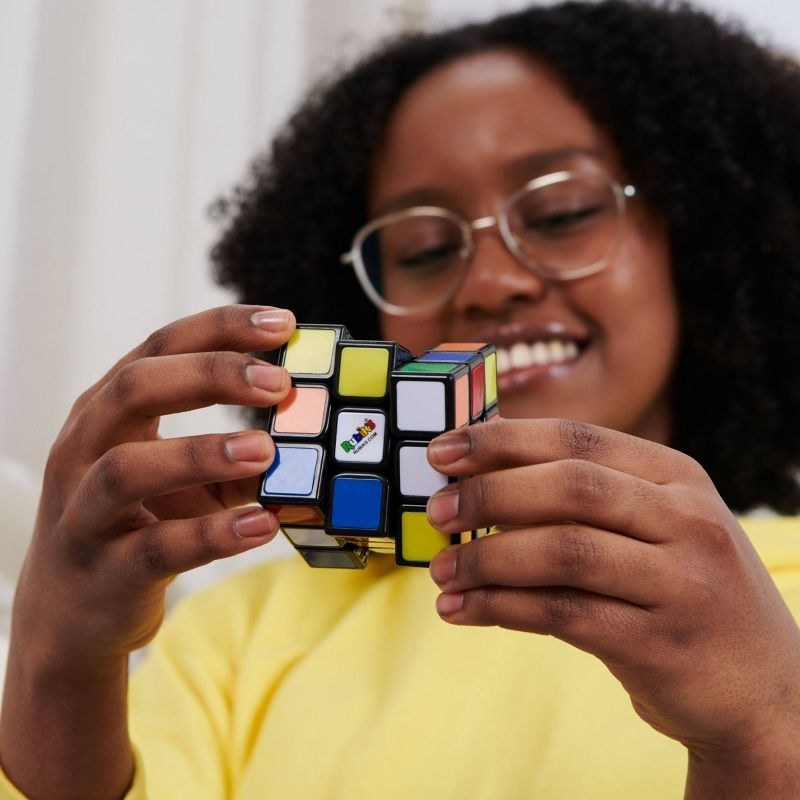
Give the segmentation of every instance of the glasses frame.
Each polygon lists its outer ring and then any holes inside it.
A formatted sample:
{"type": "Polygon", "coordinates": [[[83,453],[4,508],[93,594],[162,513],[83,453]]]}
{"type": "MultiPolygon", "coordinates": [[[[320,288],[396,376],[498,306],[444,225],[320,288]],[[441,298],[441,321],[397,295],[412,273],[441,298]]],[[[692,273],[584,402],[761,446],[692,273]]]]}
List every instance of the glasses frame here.
{"type": "Polygon", "coordinates": [[[395,316],[405,316],[424,313],[442,306],[456,294],[461,287],[475,249],[475,232],[497,227],[505,245],[518,262],[545,281],[569,282],[598,273],[608,265],[618,251],[623,239],[628,200],[639,196],[637,189],[631,184],[622,184],[604,173],[582,170],[562,170],[533,178],[504,200],[496,214],[481,217],[468,221],[454,211],[438,206],[416,206],[389,213],[367,223],[356,232],[350,250],[340,256],[340,263],[351,265],[362,289],[374,305],[383,312],[395,316]],[[566,270],[555,271],[536,261],[526,254],[510,227],[508,212],[519,198],[529,192],[548,186],[580,178],[602,179],[613,190],[620,228],[615,245],[603,258],[587,266],[566,270]],[[460,228],[464,244],[460,253],[462,268],[459,278],[453,282],[452,289],[434,300],[414,306],[401,306],[388,302],[377,291],[370,280],[361,253],[364,240],[378,228],[417,216],[435,216],[450,220],[460,228]]]}

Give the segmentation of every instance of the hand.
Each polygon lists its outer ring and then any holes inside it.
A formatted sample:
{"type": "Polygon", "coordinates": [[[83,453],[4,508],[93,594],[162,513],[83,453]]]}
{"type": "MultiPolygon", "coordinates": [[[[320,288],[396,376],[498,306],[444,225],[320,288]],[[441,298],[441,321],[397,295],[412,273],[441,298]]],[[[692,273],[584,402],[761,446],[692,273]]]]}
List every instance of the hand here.
{"type": "Polygon", "coordinates": [[[242,353],[273,349],[288,340],[295,326],[291,313],[265,307],[233,306],[211,310],[176,322],[154,333],[77,400],[49,456],[35,533],[19,582],[14,624],[17,640],[35,636],[37,653],[59,664],[117,659],[149,641],[161,624],[165,587],[178,572],[264,544],[274,536],[279,526],[272,512],[234,508],[255,499],[257,476],[273,459],[274,446],[265,431],[162,440],[158,435],[160,416],[220,403],[265,407],[277,403],[287,394],[291,384],[287,372],[242,353]]]}
{"type": "MultiPolygon", "coordinates": [[[[454,624],[489,625],[553,635],[601,658],[626,689],[638,714],[655,729],[687,745],[691,762],[727,777],[748,769],[751,776],[792,768],[790,792],[800,789],[800,739],[800,632],[756,552],[700,465],[680,452],[621,433],[565,420],[499,420],[439,436],[429,447],[430,463],[448,476],[475,476],[450,485],[431,498],[427,511],[433,525],[450,533],[498,524],[502,533],[446,549],[431,563],[431,574],[443,591],[437,603],[441,617],[454,624]]],[[[725,797],[761,797],[745,788],[745,794],[724,793],[725,797]]]]}

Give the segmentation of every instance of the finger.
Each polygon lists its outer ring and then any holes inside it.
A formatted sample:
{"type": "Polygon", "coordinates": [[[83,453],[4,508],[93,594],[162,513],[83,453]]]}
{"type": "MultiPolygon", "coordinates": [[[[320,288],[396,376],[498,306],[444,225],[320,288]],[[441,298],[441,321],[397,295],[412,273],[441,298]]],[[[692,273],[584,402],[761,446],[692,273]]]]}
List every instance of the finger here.
{"type": "MultiPolygon", "coordinates": [[[[554,636],[612,663],[623,653],[628,661],[637,657],[637,652],[646,650],[652,613],[646,610],[618,599],[576,589],[560,587],[531,589],[500,587],[488,587],[459,593],[444,593],[437,598],[437,611],[442,619],[452,624],[482,626],[497,626],[510,629],[554,636]]],[[[643,663],[649,656],[643,651],[641,657],[643,663]]]]}
{"type": "Polygon", "coordinates": [[[244,478],[227,481],[212,481],[213,486],[203,485],[192,486],[164,495],[152,496],[144,501],[145,507],[160,519],[189,517],[219,509],[230,508],[251,504],[256,497],[260,481],[261,469],[258,473],[244,478]]]}
{"type": "MultiPolygon", "coordinates": [[[[131,505],[155,496],[162,496],[192,486],[253,476],[267,469],[274,456],[274,444],[264,431],[250,431],[232,435],[208,435],[121,444],[108,451],[87,471],[63,516],[64,524],[82,537],[93,536],[109,531],[117,520],[127,516],[131,505]]],[[[206,509],[194,509],[194,515],[203,513],[206,509]]]]}
{"type": "Polygon", "coordinates": [[[532,588],[552,586],[571,587],[624,600],[635,605],[648,606],[663,603],[671,594],[679,576],[673,574],[669,560],[659,548],[613,533],[579,525],[561,524],[506,532],[445,549],[432,562],[430,568],[431,575],[443,591],[450,593],[466,591],[487,586],[532,588]]]}
{"type": "Polygon", "coordinates": [[[497,418],[489,425],[475,425],[446,433],[431,441],[427,450],[430,463],[440,471],[453,475],[464,475],[563,460],[584,460],[634,475],[657,484],[680,482],[706,475],[701,467],[689,456],[654,442],[616,431],[569,420],[550,419],[509,420],[497,418]]]}
{"type": "Polygon", "coordinates": [[[231,510],[189,519],[162,521],[114,542],[114,553],[116,562],[126,578],[146,584],[151,584],[218,559],[236,555],[271,541],[279,530],[278,520],[272,512],[263,509],[250,507],[231,510]]]}
{"type": "Polygon", "coordinates": [[[429,498],[427,509],[430,522],[441,531],[451,533],[495,525],[534,525],[568,521],[613,531],[652,543],[669,539],[674,516],[668,491],[664,487],[599,464],[578,460],[564,460],[481,474],[450,484],[429,498]]]}
{"type": "Polygon", "coordinates": [[[86,405],[75,425],[92,436],[84,436],[90,457],[94,458],[118,443],[137,438],[150,428],[154,419],[160,416],[220,404],[263,407],[278,404],[291,390],[291,378],[285,369],[236,352],[210,352],[141,359],[130,363],[117,373],[86,405]]]}
{"type": "Polygon", "coordinates": [[[294,331],[296,318],[289,310],[267,306],[242,305],[229,305],[208,310],[173,322],[155,331],[142,343],[121,359],[99,380],[78,398],[74,409],[79,410],[124,367],[140,359],[191,353],[231,350],[239,352],[256,352],[273,350],[288,341],[294,331]]]}

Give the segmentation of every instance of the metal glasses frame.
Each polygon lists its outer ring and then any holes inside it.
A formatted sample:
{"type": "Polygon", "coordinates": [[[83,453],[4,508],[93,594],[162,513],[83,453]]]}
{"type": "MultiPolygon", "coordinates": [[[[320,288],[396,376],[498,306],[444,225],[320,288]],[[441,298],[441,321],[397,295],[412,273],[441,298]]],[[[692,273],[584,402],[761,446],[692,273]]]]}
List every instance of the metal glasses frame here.
{"type": "Polygon", "coordinates": [[[416,206],[387,214],[368,222],[355,233],[350,250],[340,256],[340,263],[351,265],[362,288],[372,303],[385,313],[396,316],[419,314],[436,309],[454,296],[461,286],[475,248],[474,232],[497,227],[505,246],[523,266],[546,281],[564,282],[582,278],[602,271],[614,257],[620,246],[626,213],[626,200],[639,196],[636,188],[630,184],[623,185],[604,173],[586,171],[564,170],[536,177],[506,198],[496,214],[479,217],[469,222],[455,212],[439,206],[416,206]],[[603,179],[613,191],[620,224],[620,233],[613,249],[601,259],[588,265],[572,269],[555,271],[536,261],[526,254],[510,227],[508,211],[521,196],[538,189],[579,178],[603,179]],[[361,254],[363,241],[378,228],[417,216],[433,216],[448,219],[460,228],[464,244],[459,254],[463,263],[459,279],[454,281],[450,291],[428,302],[413,306],[400,306],[386,301],[376,290],[369,277],[361,254]]]}

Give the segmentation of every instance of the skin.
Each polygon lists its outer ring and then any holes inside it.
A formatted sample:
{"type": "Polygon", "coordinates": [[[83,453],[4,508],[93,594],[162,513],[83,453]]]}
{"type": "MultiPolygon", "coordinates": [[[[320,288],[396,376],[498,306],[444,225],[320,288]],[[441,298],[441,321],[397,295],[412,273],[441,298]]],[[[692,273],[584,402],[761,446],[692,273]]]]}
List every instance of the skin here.
{"type": "Polygon", "coordinates": [[[277,348],[291,337],[295,322],[291,312],[263,307],[234,306],[205,312],[176,322],[160,330],[124,358],[77,400],[49,456],[34,536],[18,583],[0,728],[1,764],[13,782],[30,798],[90,800],[122,797],[132,780],[133,764],[126,719],[127,661],[129,653],[147,643],[161,626],[166,586],[176,573],[265,544],[275,536],[279,526],[272,512],[240,508],[255,496],[258,475],[271,463],[275,447],[263,430],[160,440],[157,427],[161,416],[219,403],[267,407],[281,401],[290,389],[290,378],[284,369],[266,365],[244,353],[277,348]]]}
{"type": "MultiPolygon", "coordinates": [[[[449,534],[497,523],[504,533],[444,550],[431,564],[431,575],[443,591],[436,604],[442,619],[457,625],[491,625],[556,636],[601,658],[624,686],[642,720],[689,748],[686,798],[788,798],[800,795],[800,750],[796,734],[800,713],[800,635],[796,624],[749,541],[702,468],[690,458],[666,447],[670,429],[669,383],[680,329],[663,224],[642,200],[633,202],[623,245],[604,272],[573,282],[548,284],[518,263],[494,231],[481,235],[463,286],[447,305],[422,317],[383,317],[385,334],[419,351],[439,341],[489,341],[506,347],[514,338],[560,328],[584,332],[589,340],[577,363],[501,376],[501,408],[505,419],[443,435],[428,448],[431,464],[446,474],[467,478],[434,495],[427,510],[432,524],[449,534]]],[[[627,181],[610,144],[548,69],[510,51],[490,51],[441,66],[416,83],[397,106],[373,170],[370,198],[374,214],[402,205],[407,198],[447,204],[468,219],[492,213],[507,194],[536,175],[579,164],[627,181]],[[563,150],[592,153],[549,162],[531,174],[512,173],[510,164],[563,150]]]]}
{"type": "MultiPolygon", "coordinates": [[[[502,414],[507,417],[563,417],[612,428],[664,442],[669,434],[668,384],[678,342],[678,311],[672,286],[665,226],[641,199],[629,202],[626,234],[609,268],[578,281],[548,283],[521,264],[504,245],[496,229],[477,233],[475,254],[461,288],[449,304],[425,316],[381,317],[384,335],[418,353],[442,341],[488,341],[507,348],[519,341],[532,342],[550,331],[565,330],[580,336],[585,346],[576,362],[500,375],[502,414]]],[[[455,61],[427,74],[406,93],[394,111],[372,173],[369,205],[374,216],[411,205],[434,204],[447,206],[469,220],[495,213],[503,200],[529,180],[554,171],[579,168],[608,175],[624,185],[628,180],[610,143],[549,71],[514,53],[494,51],[455,61]]]]}
{"type": "MultiPolygon", "coordinates": [[[[503,411],[518,417],[443,435],[430,448],[431,463],[447,474],[473,476],[431,499],[429,517],[441,530],[456,531],[498,522],[506,533],[445,550],[431,565],[432,578],[442,587],[437,609],[452,624],[494,625],[554,635],[601,657],[625,687],[642,719],[690,748],[687,798],[787,798],[799,796],[797,721],[800,717],[800,639],[796,625],[748,541],[698,464],[662,445],[669,433],[668,385],[678,326],[662,226],[643,203],[634,213],[627,243],[605,273],[567,286],[549,287],[507,258],[494,232],[483,234],[466,284],[448,307],[428,319],[385,324],[385,334],[418,349],[446,339],[524,336],[550,321],[587,330],[586,358],[573,372],[511,375],[502,391],[503,411]],[[568,420],[541,418],[562,409],[568,420]]],[[[274,538],[278,522],[270,512],[239,508],[254,496],[257,477],[273,460],[274,446],[264,431],[160,440],[159,417],[217,403],[268,407],[280,401],[290,389],[288,375],[245,354],[278,347],[289,339],[296,323],[290,311],[233,305],[180,320],[153,334],[78,399],[50,454],[33,541],[18,585],[0,730],[2,765],[13,782],[31,798],[120,798],[131,781],[133,766],[126,719],[127,656],[154,636],[162,621],[165,587],[174,575],[206,562],[262,545],[274,538]]],[[[521,82],[537,82],[547,103],[570,100],[541,68],[508,53],[486,53],[435,71],[413,88],[395,116],[385,147],[376,159],[371,200],[376,205],[396,191],[403,160],[391,150],[426,81],[441,81],[453,96],[463,90],[464,69],[485,81],[492,104],[508,91],[519,114],[521,82]]],[[[620,177],[613,153],[576,106],[559,110],[557,102],[535,120],[524,142],[481,122],[476,163],[507,143],[524,145],[522,156],[552,144],[558,128],[570,135],[557,146],[586,147],[591,133],[594,163],[620,177]],[[560,126],[544,124],[551,112],[560,126]]],[[[468,205],[464,215],[490,213],[504,186],[502,160],[454,177],[466,165],[451,165],[448,189],[468,205]]],[[[471,135],[467,125],[451,129],[454,158],[471,135]]],[[[419,154],[404,150],[409,172],[419,154]]],[[[449,113],[431,118],[444,127],[449,113]]]]}

